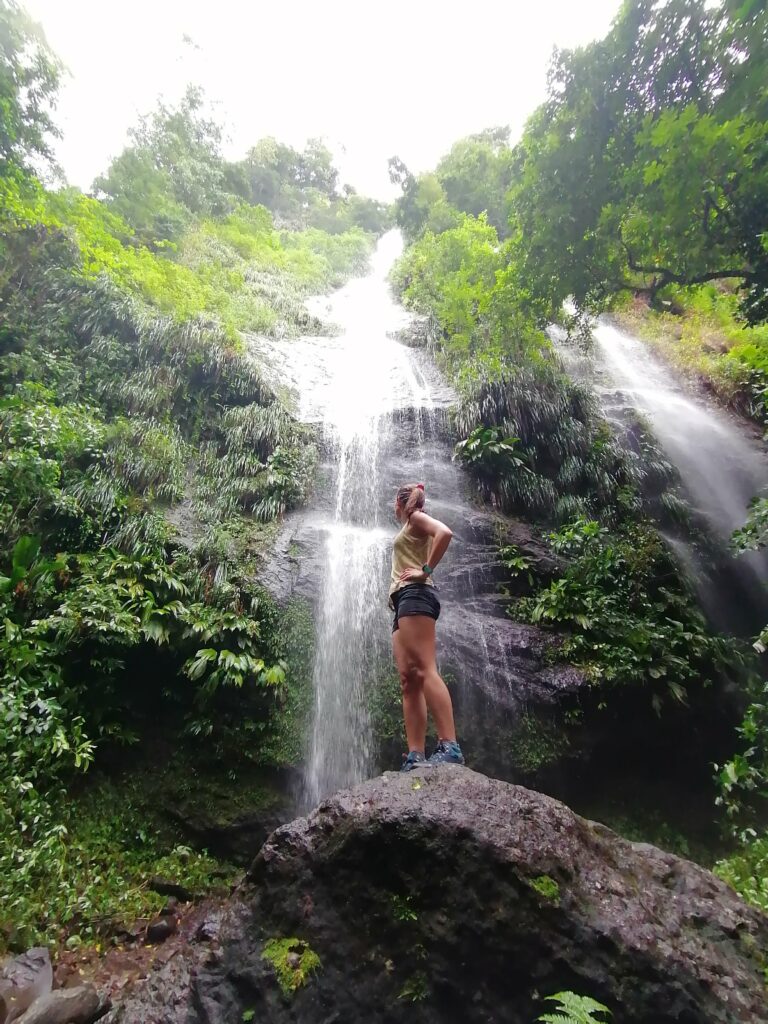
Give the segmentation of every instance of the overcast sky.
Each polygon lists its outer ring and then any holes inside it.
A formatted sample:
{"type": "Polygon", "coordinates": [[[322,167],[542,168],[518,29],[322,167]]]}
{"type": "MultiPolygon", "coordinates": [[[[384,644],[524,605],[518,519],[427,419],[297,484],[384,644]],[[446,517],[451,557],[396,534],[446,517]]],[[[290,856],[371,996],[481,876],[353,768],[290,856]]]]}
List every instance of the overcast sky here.
{"type": "Polygon", "coordinates": [[[269,134],[299,147],[311,136],[323,136],[336,155],[344,178],[364,193],[391,196],[385,161],[396,153],[415,171],[431,168],[456,139],[489,126],[509,124],[517,136],[527,116],[544,97],[546,69],[552,48],[580,46],[605,34],[620,5],[618,0],[368,0],[215,0],[25,0],[29,13],[42,24],[49,42],[70,70],[61,92],[57,120],[65,135],[57,153],[70,182],[86,189],[124,145],[128,128],[161,97],[175,103],[189,82],[202,85],[226,125],[228,157],[241,156],[258,138],[269,134]]]}

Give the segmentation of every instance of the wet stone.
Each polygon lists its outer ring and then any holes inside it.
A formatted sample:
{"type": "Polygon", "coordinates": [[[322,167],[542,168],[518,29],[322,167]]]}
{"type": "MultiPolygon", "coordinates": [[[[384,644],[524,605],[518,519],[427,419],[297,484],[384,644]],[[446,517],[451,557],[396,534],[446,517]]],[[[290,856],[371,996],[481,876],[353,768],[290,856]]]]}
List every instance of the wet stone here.
{"type": "Polygon", "coordinates": [[[558,800],[451,765],[402,775],[394,772],[335,794],[310,815],[279,828],[267,842],[249,873],[249,882],[230,903],[222,924],[220,960],[155,981],[121,1009],[122,1024],[141,1024],[156,1017],[166,1024],[230,1024],[254,1008],[271,1024],[316,1024],[364,1019],[371,1024],[441,1024],[448,1019],[474,1024],[530,1024],[542,1011],[541,996],[569,989],[603,1001],[623,1024],[768,1024],[763,969],[768,942],[768,918],[742,903],[731,889],[702,868],[647,845],[634,844],[575,814],[558,800]],[[287,998],[264,951],[271,939],[292,937],[317,956],[320,965],[287,998]],[[670,896],[669,871],[680,883],[670,896]]]}

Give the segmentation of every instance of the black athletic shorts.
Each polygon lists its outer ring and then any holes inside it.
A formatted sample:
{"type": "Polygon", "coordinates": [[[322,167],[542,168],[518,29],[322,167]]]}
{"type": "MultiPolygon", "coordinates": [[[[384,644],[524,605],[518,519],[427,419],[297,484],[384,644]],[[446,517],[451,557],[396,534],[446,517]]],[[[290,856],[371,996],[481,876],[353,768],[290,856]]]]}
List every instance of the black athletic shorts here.
{"type": "Polygon", "coordinates": [[[434,586],[417,583],[407,585],[394,592],[391,597],[395,612],[392,629],[393,634],[398,628],[398,621],[401,616],[427,616],[435,620],[439,618],[441,606],[434,586]]]}

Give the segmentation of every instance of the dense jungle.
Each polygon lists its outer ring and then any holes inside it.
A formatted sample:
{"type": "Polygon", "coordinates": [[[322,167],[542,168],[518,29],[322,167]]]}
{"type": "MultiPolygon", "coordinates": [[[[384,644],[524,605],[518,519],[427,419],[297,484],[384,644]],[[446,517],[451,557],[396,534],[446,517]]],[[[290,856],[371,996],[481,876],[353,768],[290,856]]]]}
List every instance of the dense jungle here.
{"type": "Polygon", "coordinates": [[[226,125],[194,83],[177,104],[161,100],[132,126],[126,146],[84,192],[68,184],[55,159],[56,103],[65,70],[40,28],[15,0],[0,0],[0,964],[0,1021],[237,1021],[412,1020],[650,1022],[763,1021],[768,975],[768,454],[768,10],[762,0],[623,0],[604,39],[551,56],[545,98],[517,138],[503,125],[458,140],[430,171],[388,161],[395,200],[370,199],[345,182],[323,138],[298,148],[271,137],[256,139],[240,160],[225,157],[226,125]],[[401,478],[425,479],[428,503],[454,530],[438,639],[470,771],[391,780],[405,746],[384,591],[394,524],[388,509],[401,478]],[[31,946],[53,957],[54,995],[85,977],[115,1003],[47,1017],[11,970],[31,946]],[[195,943],[215,917],[218,952],[205,960],[195,943]],[[449,879],[447,896],[414,849],[418,844],[449,879]]]}

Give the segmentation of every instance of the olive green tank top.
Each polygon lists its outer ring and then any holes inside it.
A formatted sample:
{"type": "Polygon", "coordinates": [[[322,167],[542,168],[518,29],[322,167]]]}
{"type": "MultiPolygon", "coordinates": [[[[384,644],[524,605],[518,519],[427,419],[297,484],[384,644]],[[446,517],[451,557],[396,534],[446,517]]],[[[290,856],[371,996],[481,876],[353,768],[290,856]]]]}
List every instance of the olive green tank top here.
{"type": "MultiPolygon", "coordinates": [[[[415,568],[420,570],[423,564],[427,563],[432,540],[430,536],[419,537],[413,533],[410,527],[410,523],[406,523],[394,539],[391,576],[390,595],[402,587],[408,585],[408,581],[399,580],[400,573],[407,568],[415,568]]],[[[426,585],[435,586],[430,576],[426,580],[426,585]]]]}

